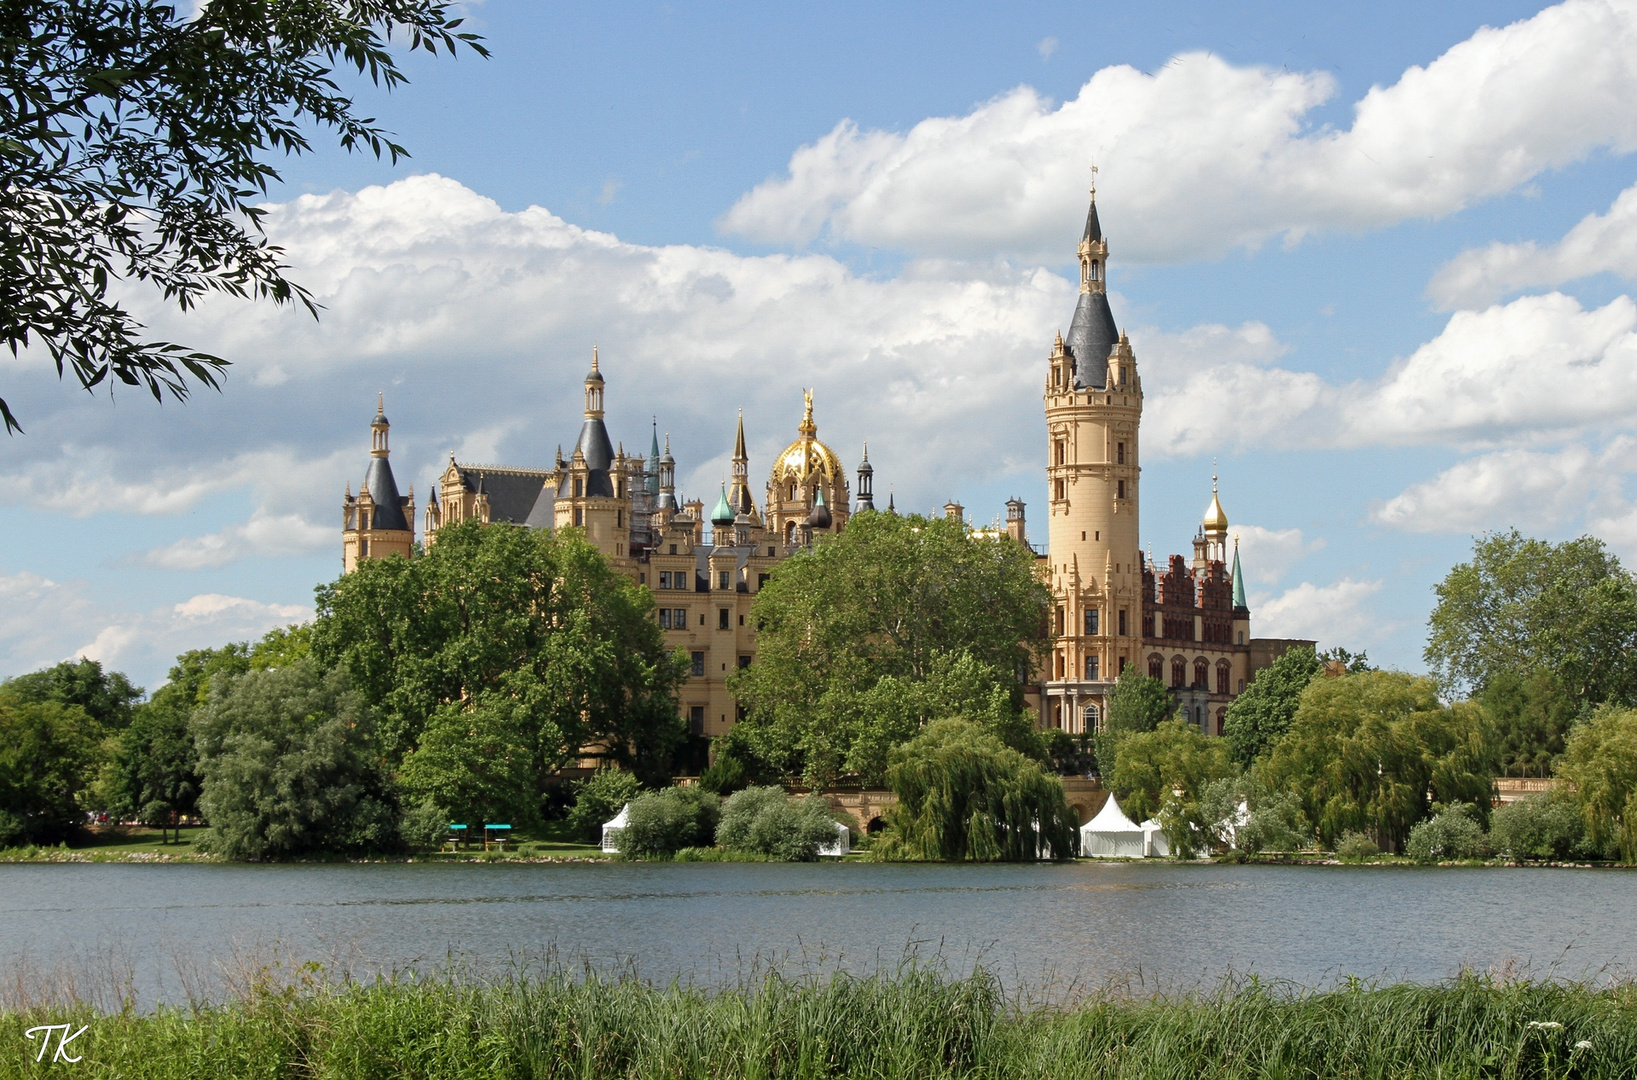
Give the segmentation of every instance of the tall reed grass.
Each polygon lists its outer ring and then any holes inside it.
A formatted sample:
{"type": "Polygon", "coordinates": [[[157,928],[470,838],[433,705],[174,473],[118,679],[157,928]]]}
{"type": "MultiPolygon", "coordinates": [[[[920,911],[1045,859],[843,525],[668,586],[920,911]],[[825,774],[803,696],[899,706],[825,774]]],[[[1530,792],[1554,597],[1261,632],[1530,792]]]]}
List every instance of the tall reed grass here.
{"type": "Polygon", "coordinates": [[[58,1074],[144,1080],[195,1078],[549,1078],[913,1078],[966,1077],[1003,1078],[1396,1077],[1630,1077],[1637,1074],[1637,987],[1513,981],[1470,975],[1440,986],[1344,984],[1325,992],[1304,992],[1249,980],[1206,995],[1152,998],[1105,994],[1055,1008],[1008,998],[986,973],[957,979],[919,966],[870,977],[836,974],[798,979],[771,972],[729,989],[711,990],[559,969],[484,984],[459,978],[333,981],[311,966],[292,978],[262,980],[229,1002],[148,1013],[99,1013],[86,1004],[0,1013],[0,1077],[58,1074]],[[75,1045],[81,1064],[36,1064],[22,1032],[37,1023],[90,1024],[75,1045]]]}

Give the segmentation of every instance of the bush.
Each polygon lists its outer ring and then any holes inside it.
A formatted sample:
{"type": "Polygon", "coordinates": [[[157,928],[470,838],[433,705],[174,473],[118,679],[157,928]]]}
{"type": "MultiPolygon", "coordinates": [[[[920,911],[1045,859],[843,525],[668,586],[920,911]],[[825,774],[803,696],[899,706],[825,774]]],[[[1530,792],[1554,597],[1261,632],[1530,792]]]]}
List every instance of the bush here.
{"type": "Polygon", "coordinates": [[[626,826],[618,835],[617,844],[620,855],[630,858],[669,857],[682,848],[708,845],[714,836],[720,812],[717,796],[697,787],[673,787],[641,795],[631,801],[626,826]]]}
{"type": "Polygon", "coordinates": [[[1471,808],[1461,805],[1442,811],[1412,827],[1406,845],[1405,854],[1419,862],[1481,858],[1488,853],[1487,839],[1471,808]]]}
{"type": "Polygon", "coordinates": [[[727,849],[763,855],[785,861],[811,861],[817,858],[819,846],[837,837],[834,820],[824,799],[814,794],[793,805],[781,787],[770,786],[745,789],[734,794],[723,807],[721,822],[716,831],[716,842],[727,849]]]}
{"type": "Polygon", "coordinates": [[[1535,794],[1502,806],[1493,812],[1490,835],[1491,843],[1496,852],[1516,860],[1533,859],[1565,859],[1585,852],[1586,833],[1583,821],[1570,801],[1545,794],[1535,794]]]}
{"type": "Polygon", "coordinates": [[[424,798],[417,803],[406,808],[400,828],[400,833],[405,844],[419,850],[440,850],[449,834],[450,815],[431,798],[424,798]]]}
{"type": "Polygon", "coordinates": [[[582,843],[596,843],[600,841],[602,826],[616,816],[620,809],[637,797],[641,791],[641,784],[633,774],[610,767],[597,770],[591,777],[574,784],[575,800],[567,819],[571,830],[582,843]]]}
{"type": "Polygon", "coordinates": [[[1380,849],[1373,839],[1361,832],[1353,831],[1343,834],[1336,843],[1334,852],[1338,858],[1344,861],[1360,861],[1380,855],[1380,849]]]}
{"type": "Polygon", "coordinates": [[[250,672],[234,680],[219,676],[212,686],[209,702],[192,720],[204,783],[199,805],[212,827],[197,845],[232,859],[259,860],[319,851],[344,852],[383,851],[399,846],[397,802],[372,742],[373,716],[342,672],[324,672],[310,658],[283,668],[250,672]]]}

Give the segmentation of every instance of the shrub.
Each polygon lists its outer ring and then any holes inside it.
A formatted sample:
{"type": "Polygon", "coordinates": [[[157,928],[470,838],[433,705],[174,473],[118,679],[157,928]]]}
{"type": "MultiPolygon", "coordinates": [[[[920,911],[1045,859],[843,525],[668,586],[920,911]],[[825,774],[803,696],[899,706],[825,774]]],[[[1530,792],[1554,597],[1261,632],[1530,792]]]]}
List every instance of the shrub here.
{"type": "Polygon", "coordinates": [[[233,859],[261,860],[317,851],[384,851],[399,844],[397,803],[372,742],[373,716],[341,671],[325,672],[309,658],[283,668],[253,671],[235,679],[220,677],[213,683],[208,704],[192,720],[204,783],[199,805],[212,827],[198,845],[233,859]]]}
{"type": "Polygon", "coordinates": [[[716,831],[717,843],[728,849],[763,855],[786,861],[811,861],[817,858],[819,846],[836,838],[835,822],[824,799],[815,795],[792,804],[780,786],[746,788],[734,794],[723,807],[721,822],[716,831]]]}
{"type": "Polygon", "coordinates": [[[590,777],[574,784],[575,800],[567,819],[571,830],[584,843],[595,843],[600,841],[602,826],[617,815],[620,809],[639,795],[642,787],[634,775],[611,767],[600,769],[590,777]]]}
{"type": "Polygon", "coordinates": [[[1335,846],[1335,853],[1338,858],[1345,861],[1362,861],[1377,855],[1381,852],[1375,841],[1362,832],[1350,831],[1340,836],[1335,846]]]}
{"type": "Polygon", "coordinates": [[[1442,811],[1412,827],[1406,845],[1406,854],[1417,861],[1424,862],[1478,858],[1488,853],[1487,838],[1469,806],[1459,805],[1442,811]]]}
{"type": "Polygon", "coordinates": [[[1586,836],[1584,824],[1571,801],[1544,794],[1535,794],[1502,806],[1493,813],[1490,833],[1491,843],[1496,852],[1516,860],[1531,859],[1564,859],[1584,851],[1586,836]]]}
{"type": "Polygon", "coordinates": [[[641,795],[631,801],[626,826],[619,834],[617,845],[621,855],[631,858],[669,857],[682,848],[708,845],[714,835],[719,817],[719,804],[716,795],[696,787],[673,787],[641,795]]]}

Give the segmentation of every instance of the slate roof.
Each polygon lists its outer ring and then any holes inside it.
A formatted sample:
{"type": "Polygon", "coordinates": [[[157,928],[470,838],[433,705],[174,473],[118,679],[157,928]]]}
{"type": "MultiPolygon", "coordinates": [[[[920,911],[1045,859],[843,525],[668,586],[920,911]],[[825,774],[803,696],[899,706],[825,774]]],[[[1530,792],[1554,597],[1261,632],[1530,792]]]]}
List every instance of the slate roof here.
{"type": "Polygon", "coordinates": [[[464,465],[457,462],[465,489],[476,493],[479,489],[488,496],[491,522],[506,522],[538,528],[551,528],[554,520],[553,506],[557,492],[546,482],[549,475],[546,471],[483,465],[464,465]]]}
{"type": "Polygon", "coordinates": [[[1100,390],[1106,388],[1107,358],[1118,342],[1119,336],[1105,293],[1095,291],[1080,293],[1065,345],[1066,349],[1075,359],[1075,385],[1079,388],[1091,387],[1100,390]]]}
{"type": "Polygon", "coordinates": [[[609,473],[613,460],[613,449],[604,423],[601,419],[588,417],[583,424],[577,445],[578,450],[584,457],[590,472],[587,482],[585,495],[595,497],[614,497],[614,490],[609,473]]]}
{"type": "Polygon", "coordinates": [[[411,528],[405,517],[402,503],[389,462],[385,457],[372,457],[366,474],[365,483],[375,503],[375,511],[371,525],[375,529],[407,531],[411,528]]]}

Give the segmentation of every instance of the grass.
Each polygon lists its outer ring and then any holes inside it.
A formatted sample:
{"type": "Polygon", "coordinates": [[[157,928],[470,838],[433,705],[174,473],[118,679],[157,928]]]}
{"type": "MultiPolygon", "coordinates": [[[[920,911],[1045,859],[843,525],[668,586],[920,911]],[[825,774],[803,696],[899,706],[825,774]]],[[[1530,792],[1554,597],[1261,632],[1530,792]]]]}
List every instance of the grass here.
{"type": "Polygon", "coordinates": [[[1304,992],[1248,980],[1206,996],[1141,998],[1111,992],[1056,1006],[1007,998],[987,973],[956,979],[915,965],[872,977],[763,975],[719,991],[551,969],[486,985],[453,978],[338,984],[311,965],[279,978],[266,971],[229,1003],[155,1012],[101,1014],[72,1002],[0,1012],[0,1037],[15,1050],[0,1056],[0,1079],[44,1074],[22,1032],[39,1023],[89,1024],[74,1075],[146,1080],[207,1076],[273,1078],[700,1078],[1085,1078],[1440,1077],[1445,1078],[1630,1077],[1637,1068],[1637,989],[1466,976],[1441,986],[1344,984],[1327,992],[1304,992]]]}

